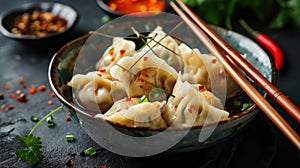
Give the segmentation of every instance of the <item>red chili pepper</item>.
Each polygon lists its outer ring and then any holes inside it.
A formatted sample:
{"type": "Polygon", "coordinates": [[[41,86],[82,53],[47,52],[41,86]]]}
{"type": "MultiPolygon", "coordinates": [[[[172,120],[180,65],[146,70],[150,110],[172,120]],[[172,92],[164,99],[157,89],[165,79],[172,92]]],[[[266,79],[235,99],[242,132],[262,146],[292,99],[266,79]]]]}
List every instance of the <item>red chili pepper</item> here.
{"type": "Polygon", "coordinates": [[[283,54],[280,48],[273,39],[272,39],[267,35],[261,32],[259,32],[251,28],[244,20],[240,20],[240,24],[254,37],[257,42],[270,52],[273,56],[276,68],[279,71],[281,68],[283,64],[283,60],[284,60],[283,54]]]}

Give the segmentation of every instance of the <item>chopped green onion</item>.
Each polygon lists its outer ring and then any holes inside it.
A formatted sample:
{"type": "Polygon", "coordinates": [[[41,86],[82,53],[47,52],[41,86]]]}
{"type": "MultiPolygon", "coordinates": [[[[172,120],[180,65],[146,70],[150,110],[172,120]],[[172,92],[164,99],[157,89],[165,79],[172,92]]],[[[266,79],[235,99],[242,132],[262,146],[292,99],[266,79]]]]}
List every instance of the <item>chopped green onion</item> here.
{"type": "Polygon", "coordinates": [[[242,107],[241,111],[244,111],[249,108],[249,103],[244,103],[242,107]]]}
{"type": "Polygon", "coordinates": [[[53,120],[52,116],[48,116],[50,117],[47,117],[46,122],[48,127],[52,127],[56,124],[53,122],[53,120]]]}
{"type": "Polygon", "coordinates": [[[138,101],[139,103],[148,102],[150,101],[148,99],[145,95],[141,97],[138,101]]]}
{"type": "Polygon", "coordinates": [[[104,15],[101,19],[102,23],[107,23],[113,19],[108,15],[104,15]]]}
{"type": "Polygon", "coordinates": [[[94,148],[92,147],[91,147],[87,149],[83,152],[87,155],[92,156],[96,154],[96,152],[94,148]]]}
{"type": "Polygon", "coordinates": [[[240,108],[241,106],[241,101],[239,100],[234,100],[233,105],[235,108],[240,108]]]}
{"type": "Polygon", "coordinates": [[[35,116],[31,116],[31,121],[36,122],[40,120],[35,116]]]}
{"type": "Polygon", "coordinates": [[[66,140],[69,141],[74,141],[75,140],[74,135],[66,135],[66,140]]]}

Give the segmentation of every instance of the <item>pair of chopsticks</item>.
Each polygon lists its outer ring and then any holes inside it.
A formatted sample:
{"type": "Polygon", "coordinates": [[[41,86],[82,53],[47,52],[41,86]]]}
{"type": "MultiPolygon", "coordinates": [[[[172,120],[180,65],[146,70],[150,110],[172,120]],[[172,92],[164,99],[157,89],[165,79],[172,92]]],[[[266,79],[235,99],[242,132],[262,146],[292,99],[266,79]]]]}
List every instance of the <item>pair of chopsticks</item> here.
{"type": "Polygon", "coordinates": [[[225,52],[228,56],[233,61],[246,73],[272,98],[282,107],[300,124],[300,109],[286,96],[277,88],[270,82],[258,71],[249,63],[235,50],[219,36],[197,15],[192,11],[180,0],[176,0],[176,1],[180,7],[179,7],[171,0],[170,5],[174,10],[183,20],[203,43],[212,54],[214,54],[223,65],[224,68],[227,72],[255,103],[265,114],[282,132],[300,151],[300,137],[296,132],[280,115],[259,92],[255,88],[239,71],[225,55],[223,52],[225,52]],[[224,50],[222,53],[220,49],[224,50]]]}

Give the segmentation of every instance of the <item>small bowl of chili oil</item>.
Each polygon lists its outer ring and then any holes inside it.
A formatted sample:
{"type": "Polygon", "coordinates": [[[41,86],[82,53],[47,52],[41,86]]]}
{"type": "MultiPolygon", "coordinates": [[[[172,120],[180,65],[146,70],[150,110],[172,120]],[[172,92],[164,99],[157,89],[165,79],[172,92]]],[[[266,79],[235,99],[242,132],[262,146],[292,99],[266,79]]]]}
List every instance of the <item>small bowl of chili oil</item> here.
{"type": "Polygon", "coordinates": [[[77,20],[78,16],[77,12],[71,7],[60,3],[40,2],[42,3],[28,3],[16,8],[3,13],[0,16],[0,30],[2,34],[9,38],[18,39],[33,40],[42,39],[59,35],[65,32],[73,27],[77,20]]]}
{"type": "Polygon", "coordinates": [[[169,9],[169,1],[171,0],[96,0],[99,6],[105,11],[111,14],[116,16],[120,16],[128,14],[144,12],[158,13],[166,11],[169,9]]]}

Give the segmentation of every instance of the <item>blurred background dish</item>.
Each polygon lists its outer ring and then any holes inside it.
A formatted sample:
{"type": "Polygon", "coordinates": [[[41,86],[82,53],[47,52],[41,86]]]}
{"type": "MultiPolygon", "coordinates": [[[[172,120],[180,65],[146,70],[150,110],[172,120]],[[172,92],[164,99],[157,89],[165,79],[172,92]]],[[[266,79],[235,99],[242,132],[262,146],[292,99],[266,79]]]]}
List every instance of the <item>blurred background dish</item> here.
{"type": "Polygon", "coordinates": [[[59,35],[67,31],[73,27],[76,22],[78,18],[78,13],[71,7],[60,3],[43,2],[39,3],[31,3],[25,4],[17,8],[9,10],[1,14],[0,19],[0,29],[3,34],[7,37],[15,39],[20,39],[33,40],[42,39],[59,35]]]}
{"type": "Polygon", "coordinates": [[[109,0],[96,0],[99,6],[105,11],[110,14],[114,16],[122,16],[122,15],[134,13],[139,12],[150,12],[157,13],[167,11],[169,8],[169,1],[171,0],[134,0],[136,1],[131,0],[127,1],[109,0]]]}

